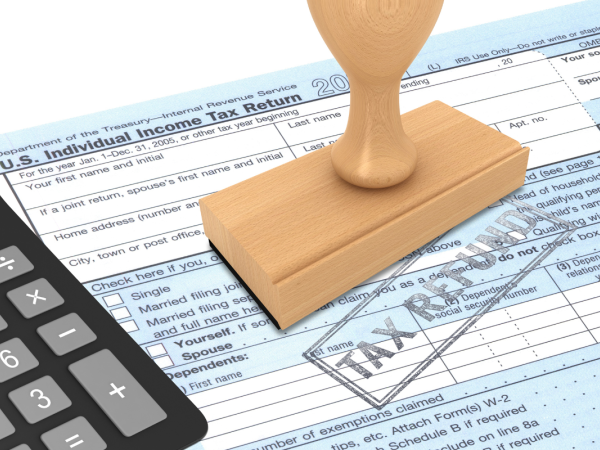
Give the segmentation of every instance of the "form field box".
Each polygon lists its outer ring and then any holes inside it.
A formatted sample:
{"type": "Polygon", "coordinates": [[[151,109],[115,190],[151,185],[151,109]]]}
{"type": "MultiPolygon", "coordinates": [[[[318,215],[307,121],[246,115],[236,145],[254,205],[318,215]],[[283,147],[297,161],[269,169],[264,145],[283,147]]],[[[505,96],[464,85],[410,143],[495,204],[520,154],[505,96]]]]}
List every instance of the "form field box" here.
{"type": "Polygon", "coordinates": [[[163,368],[170,367],[174,365],[174,363],[171,358],[167,355],[162,357],[154,359],[154,360],[158,366],[162,369],[163,368]]]}
{"type": "Polygon", "coordinates": [[[565,291],[564,292],[565,297],[572,303],[576,303],[579,302],[600,296],[600,282],[598,282],[565,291]]]}
{"type": "Polygon", "coordinates": [[[130,321],[121,322],[120,324],[125,331],[129,333],[134,332],[139,330],[139,328],[136,323],[135,320],[128,320],[130,321]]]}
{"type": "Polygon", "coordinates": [[[153,357],[159,356],[168,354],[163,344],[158,344],[156,345],[150,346],[146,348],[150,356],[153,357]]]}
{"type": "Polygon", "coordinates": [[[586,316],[600,312],[600,296],[589,300],[587,300],[573,304],[572,306],[579,316],[582,317],[586,316]]]}
{"type": "Polygon", "coordinates": [[[586,331],[563,337],[554,341],[547,342],[534,346],[528,346],[503,355],[493,357],[460,367],[452,369],[452,373],[458,383],[499,372],[536,361],[572,351],[584,347],[594,344],[592,337],[586,331]]]}
{"type": "Polygon", "coordinates": [[[581,319],[584,323],[588,329],[594,329],[600,327],[600,313],[593,313],[595,314],[588,315],[581,318],[581,319]]]}
{"type": "Polygon", "coordinates": [[[107,306],[108,307],[117,306],[115,305],[124,304],[123,300],[119,294],[117,294],[119,293],[103,297],[104,300],[107,306]]]}
{"type": "Polygon", "coordinates": [[[122,308],[117,308],[110,311],[113,316],[116,320],[118,320],[126,318],[131,317],[131,315],[127,307],[120,307],[122,308]]]}

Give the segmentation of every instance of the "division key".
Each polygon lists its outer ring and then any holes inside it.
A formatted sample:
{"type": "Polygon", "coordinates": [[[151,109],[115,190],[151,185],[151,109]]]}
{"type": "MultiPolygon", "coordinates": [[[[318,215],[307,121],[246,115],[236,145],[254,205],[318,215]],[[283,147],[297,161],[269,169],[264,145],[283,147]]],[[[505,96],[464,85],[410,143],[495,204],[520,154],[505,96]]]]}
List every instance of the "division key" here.
{"type": "Polygon", "coordinates": [[[121,363],[110,351],[105,349],[100,351],[70,365],[69,370],[84,388],[125,436],[130,437],[166,419],[167,415],[164,411],[121,363]]]}

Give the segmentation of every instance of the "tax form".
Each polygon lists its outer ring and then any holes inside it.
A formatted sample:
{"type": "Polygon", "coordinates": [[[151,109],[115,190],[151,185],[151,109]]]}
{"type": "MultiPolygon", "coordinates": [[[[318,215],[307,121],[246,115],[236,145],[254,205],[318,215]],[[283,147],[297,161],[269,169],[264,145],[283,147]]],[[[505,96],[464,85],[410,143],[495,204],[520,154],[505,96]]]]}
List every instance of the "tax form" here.
{"type": "Polygon", "coordinates": [[[598,397],[600,315],[600,1],[594,0],[431,37],[401,82],[400,100],[403,113],[438,99],[531,147],[525,186],[289,328],[279,332],[207,244],[197,199],[335,142],[344,130],[348,116],[349,82],[337,63],[332,60],[0,136],[0,194],[203,413],[209,422],[208,436],[195,448],[216,449],[417,449],[586,449],[598,446],[598,397]]]}

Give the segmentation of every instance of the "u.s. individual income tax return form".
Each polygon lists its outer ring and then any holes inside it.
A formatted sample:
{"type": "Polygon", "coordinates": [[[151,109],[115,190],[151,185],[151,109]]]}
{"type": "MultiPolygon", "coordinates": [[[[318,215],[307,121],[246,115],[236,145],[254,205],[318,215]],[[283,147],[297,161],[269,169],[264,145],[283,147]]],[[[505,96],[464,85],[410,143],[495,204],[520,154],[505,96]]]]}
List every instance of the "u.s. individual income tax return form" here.
{"type": "Polygon", "coordinates": [[[349,83],[341,68],[331,60],[1,136],[0,193],[63,262],[209,420],[209,434],[197,448],[216,449],[453,449],[588,449],[598,447],[600,299],[600,1],[592,0],[432,37],[402,80],[400,94],[403,112],[438,99],[531,147],[526,185],[373,278],[336,299],[288,329],[279,332],[209,246],[201,222],[197,199],[330,144],[342,134],[348,117],[349,83]]]}

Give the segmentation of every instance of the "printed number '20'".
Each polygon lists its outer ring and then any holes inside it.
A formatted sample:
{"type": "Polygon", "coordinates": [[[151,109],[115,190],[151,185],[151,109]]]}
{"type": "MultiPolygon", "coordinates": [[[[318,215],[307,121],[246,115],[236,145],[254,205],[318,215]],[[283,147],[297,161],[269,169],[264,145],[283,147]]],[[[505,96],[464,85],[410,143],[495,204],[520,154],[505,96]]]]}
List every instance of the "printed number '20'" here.
{"type": "Polygon", "coordinates": [[[348,79],[344,75],[335,74],[330,77],[329,81],[320,78],[313,80],[312,87],[319,88],[318,93],[319,96],[323,96],[335,94],[337,92],[335,91],[344,92],[348,91],[350,87],[348,79]]]}
{"type": "Polygon", "coordinates": [[[8,350],[3,350],[0,354],[0,361],[9,368],[12,369],[18,367],[19,363],[18,359],[14,356],[10,355],[12,351],[8,350]],[[5,355],[8,354],[8,356],[5,355]]]}
{"type": "Polygon", "coordinates": [[[30,396],[33,397],[37,394],[37,399],[42,402],[45,402],[45,404],[41,403],[37,405],[40,408],[45,409],[51,406],[51,400],[47,397],[44,395],[42,391],[38,389],[35,389],[30,392],[30,396]]]}

